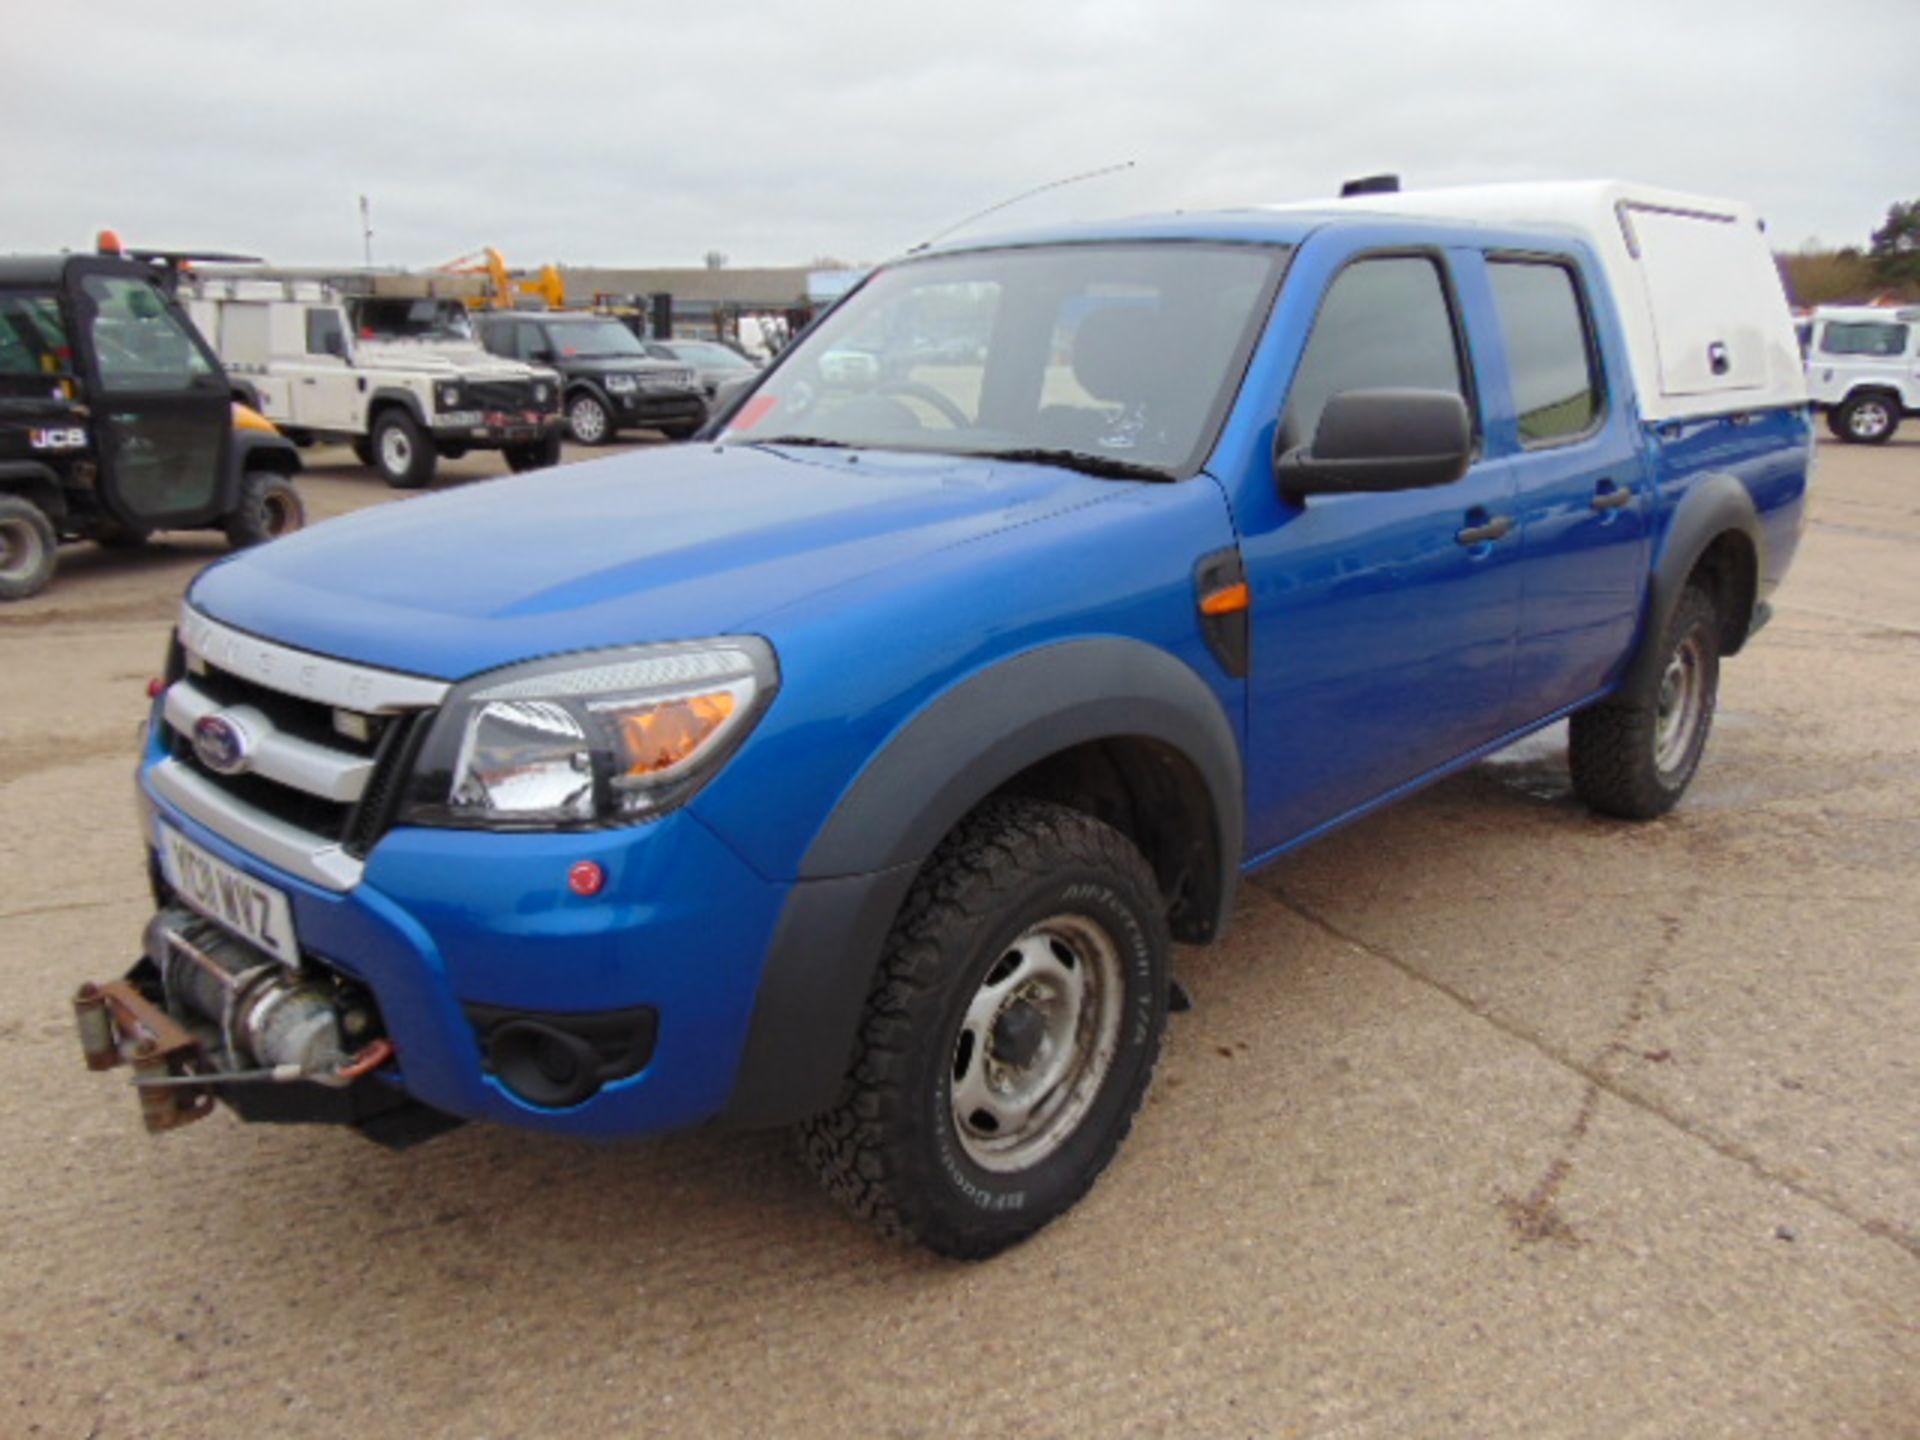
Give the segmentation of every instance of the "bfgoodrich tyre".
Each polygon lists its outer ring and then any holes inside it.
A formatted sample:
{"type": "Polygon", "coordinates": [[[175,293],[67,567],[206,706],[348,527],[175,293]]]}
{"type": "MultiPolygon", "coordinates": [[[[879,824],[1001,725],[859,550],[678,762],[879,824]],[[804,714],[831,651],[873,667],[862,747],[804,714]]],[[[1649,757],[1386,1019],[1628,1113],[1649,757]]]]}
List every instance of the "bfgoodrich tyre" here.
{"type": "Polygon", "coordinates": [[[1030,1235],[1079,1201],[1110,1161],[1129,1129],[1158,1057],[1167,1009],[1169,944],[1159,889],[1143,857],[1119,832],[1080,812],[1047,802],[992,801],[962,823],[929,861],[896,920],[866,1004],[852,1071],[834,1108],[802,1126],[803,1149],[829,1191],[882,1230],[955,1258],[985,1258],[1030,1235]]]}
{"type": "Polygon", "coordinates": [[[1569,761],[1575,792],[1594,810],[1622,818],[1647,820],[1666,813],[1678,802],[1698,769],[1709,736],[1716,705],[1720,655],[1718,616],[1710,596],[1698,586],[1688,586],[1662,633],[1659,677],[1653,694],[1630,702],[1608,702],[1577,713],[1570,720],[1569,761]]]}

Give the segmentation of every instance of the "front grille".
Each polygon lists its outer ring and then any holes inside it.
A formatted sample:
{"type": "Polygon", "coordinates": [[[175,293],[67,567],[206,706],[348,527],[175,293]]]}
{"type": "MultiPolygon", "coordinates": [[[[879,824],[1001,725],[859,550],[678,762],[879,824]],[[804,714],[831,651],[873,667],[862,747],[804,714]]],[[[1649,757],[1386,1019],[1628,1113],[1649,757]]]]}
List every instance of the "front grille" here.
{"type": "Polygon", "coordinates": [[[460,408],[487,411],[526,411],[535,408],[532,382],[527,380],[466,381],[462,388],[464,397],[460,408]]]}
{"type": "Polygon", "coordinates": [[[178,635],[181,657],[163,702],[160,736],[170,758],[154,774],[156,789],[185,805],[191,815],[244,849],[282,862],[336,889],[351,883],[359,862],[395,821],[414,747],[447,687],[439,682],[348,664],[255,639],[186,610],[178,635]]]}

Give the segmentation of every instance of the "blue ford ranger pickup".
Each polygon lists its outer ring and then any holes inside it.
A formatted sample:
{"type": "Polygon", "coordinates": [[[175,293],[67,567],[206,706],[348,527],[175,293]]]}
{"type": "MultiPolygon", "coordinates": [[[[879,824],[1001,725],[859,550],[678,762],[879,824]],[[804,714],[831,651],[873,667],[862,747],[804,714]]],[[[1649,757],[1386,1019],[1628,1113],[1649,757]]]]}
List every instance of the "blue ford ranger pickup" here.
{"type": "Polygon", "coordinates": [[[1577,792],[1605,814],[1650,818],[1675,805],[1702,760],[1721,666],[1760,625],[1800,537],[1813,441],[1795,335],[1757,218],[1746,206],[1610,183],[1370,194],[1319,205],[1142,219],[934,249],[880,268],[719,416],[703,442],[470,487],[339,518],[208,568],[187,593],[137,776],[157,907],[135,969],[76,997],[82,1048],[95,1069],[130,1063],[148,1127],[166,1130],[222,1104],[253,1121],[335,1121],[397,1146],[466,1119],[604,1139],[701,1124],[792,1124],[829,1190],[886,1230],[955,1257],[991,1255],[1070,1208],[1114,1156],[1150,1081],[1173,994],[1168,945],[1219,936],[1244,872],[1565,716],[1577,792]]]}

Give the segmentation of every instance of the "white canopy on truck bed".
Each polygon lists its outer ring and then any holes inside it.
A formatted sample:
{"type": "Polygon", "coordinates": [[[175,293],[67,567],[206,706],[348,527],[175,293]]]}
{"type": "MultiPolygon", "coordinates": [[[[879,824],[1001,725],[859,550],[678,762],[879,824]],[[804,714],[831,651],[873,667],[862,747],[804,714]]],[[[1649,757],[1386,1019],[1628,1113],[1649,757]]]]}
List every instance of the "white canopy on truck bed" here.
{"type": "Polygon", "coordinates": [[[1597,252],[1615,297],[1626,337],[1640,416],[1653,422],[1807,403],[1804,373],[1783,286],[1756,211],[1744,203],[1613,181],[1510,184],[1354,195],[1337,201],[1267,207],[1333,213],[1350,210],[1576,233],[1597,252]]]}

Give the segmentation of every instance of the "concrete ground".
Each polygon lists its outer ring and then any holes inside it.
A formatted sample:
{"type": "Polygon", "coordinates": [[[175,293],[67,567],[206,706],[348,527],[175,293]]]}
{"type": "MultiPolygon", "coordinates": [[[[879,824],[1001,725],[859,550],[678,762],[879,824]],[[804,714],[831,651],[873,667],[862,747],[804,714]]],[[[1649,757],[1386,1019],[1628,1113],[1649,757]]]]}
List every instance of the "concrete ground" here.
{"type": "MultiPolygon", "coordinates": [[[[1174,1019],[1159,1082],[1123,1155],[1079,1210],[1028,1244],[985,1265],[957,1266],[875,1240],[818,1194],[781,1135],[701,1133],[602,1149],[476,1126],[397,1156],[338,1131],[242,1126],[225,1115],[159,1140],[142,1133],[125,1077],[82,1070],[67,1002],[78,982],[125,966],[148,910],[128,781],[135,736],[179,591],[218,544],[177,538],[136,556],[69,546],[52,589],[0,612],[0,1155],[0,1436],[735,1436],[1920,1436],[1920,433],[1876,451],[1824,445],[1807,539],[1772,626],[1726,672],[1716,735],[1696,787],[1675,815],[1644,827],[1592,819],[1569,795],[1560,735],[1543,736],[1275,865],[1246,887],[1231,939],[1178,961],[1198,1008],[1174,1019]]],[[[393,498],[340,452],[316,452],[306,492],[317,516],[393,498]]],[[[477,456],[452,475],[493,473],[477,456]]]]}

